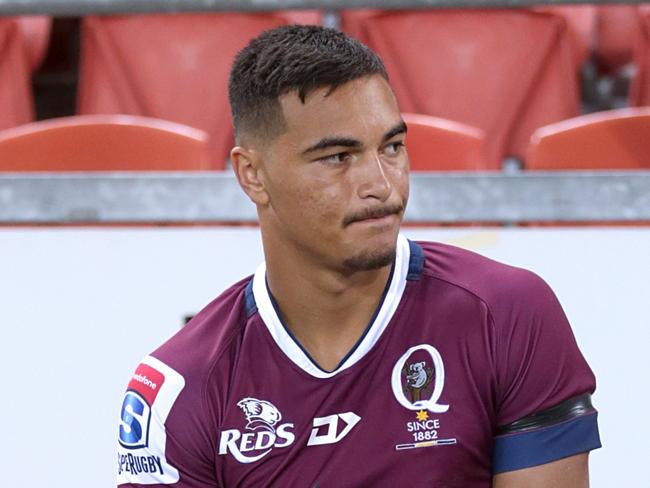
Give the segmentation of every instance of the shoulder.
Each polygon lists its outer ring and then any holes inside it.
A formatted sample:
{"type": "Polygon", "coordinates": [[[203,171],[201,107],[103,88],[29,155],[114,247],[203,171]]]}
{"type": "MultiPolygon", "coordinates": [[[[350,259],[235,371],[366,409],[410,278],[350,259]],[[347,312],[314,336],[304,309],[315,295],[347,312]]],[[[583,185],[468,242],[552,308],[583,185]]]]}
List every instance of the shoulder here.
{"type": "Polygon", "coordinates": [[[428,242],[417,242],[423,249],[425,260],[423,276],[427,278],[440,281],[462,293],[467,294],[484,303],[491,315],[496,318],[524,309],[529,310],[538,309],[556,305],[556,298],[548,284],[539,276],[530,270],[505,264],[468,250],[440,243],[428,242]]]}
{"type": "Polygon", "coordinates": [[[223,356],[239,334],[243,333],[246,326],[248,317],[246,301],[247,289],[252,277],[247,277],[226,290],[203,309],[184,327],[150,355],[161,361],[185,377],[196,378],[207,374],[214,365],[223,356]]]}
{"type": "Polygon", "coordinates": [[[184,410],[195,412],[195,415],[211,419],[217,418],[216,413],[219,409],[219,395],[215,395],[213,391],[222,391],[218,387],[228,381],[232,351],[241,342],[236,339],[244,333],[248,322],[248,315],[246,303],[247,288],[251,278],[247,277],[225,291],[203,309],[183,328],[143,360],[136,371],[144,368],[152,374],[159,373],[165,380],[173,378],[178,386],[171,401],[176,412],[184,410]],[[147,364],[154,365],[152,370],[147,368],[147,364]]]}

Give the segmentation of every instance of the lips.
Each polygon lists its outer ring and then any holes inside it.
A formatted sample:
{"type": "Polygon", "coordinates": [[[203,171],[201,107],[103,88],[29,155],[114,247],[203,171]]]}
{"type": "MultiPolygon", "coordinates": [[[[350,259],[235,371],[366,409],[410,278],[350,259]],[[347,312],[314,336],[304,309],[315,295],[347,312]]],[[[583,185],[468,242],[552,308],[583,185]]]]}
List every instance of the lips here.
{"type": "Polygon", "coordinates": [[[368,209],[364,211],[349,217],[345,220],[345,225],[357,222],[361,222],[371,220],[378,220],[391,215],[398,215],[402,210],[402,206],[391,206],[393,207],[388,207],[372,209],[368,209]]]}
{"type": "Polygon", "coordinates": [[[386,216],[387,217],[392,215],[396,215],[394,213],[390,213],[388,214],[384,214],[363,219],[356,221],[357,222],[368,222],[384,220],[386,216]]]}

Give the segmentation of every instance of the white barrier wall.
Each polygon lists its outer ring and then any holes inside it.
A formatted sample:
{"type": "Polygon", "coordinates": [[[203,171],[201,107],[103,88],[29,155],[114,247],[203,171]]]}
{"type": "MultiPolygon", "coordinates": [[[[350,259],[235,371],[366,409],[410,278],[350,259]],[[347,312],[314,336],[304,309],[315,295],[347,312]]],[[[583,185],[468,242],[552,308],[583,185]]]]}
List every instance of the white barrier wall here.
{"type": "MultiPolygon", "coordinates": [[[[117,420],[124,388],[138,361],[182,326],[184,316],[197,311],[231,283],[252,272],[263,256],[257,228],[75,228],[0,229],[0,365],[3,400],[0,405],[3,438],[0,444],[1,486],[16,488],[98,488],[115,486],[117,420]]],[[[526,267],[543,276],[554,288],[571,320],[577,339],[599,382],[594,401],[600,412],[601,436],[605,447],[591,455],[592,488],[650,486],[646,466],[650,451],[647,440],[650,436],[645,410],[650,401],[648,354],[650,343],[650,228],[641,229],[417,229],[403,231],[409,238],[444,241],[466,247],[507,263],[526,267]]]]}

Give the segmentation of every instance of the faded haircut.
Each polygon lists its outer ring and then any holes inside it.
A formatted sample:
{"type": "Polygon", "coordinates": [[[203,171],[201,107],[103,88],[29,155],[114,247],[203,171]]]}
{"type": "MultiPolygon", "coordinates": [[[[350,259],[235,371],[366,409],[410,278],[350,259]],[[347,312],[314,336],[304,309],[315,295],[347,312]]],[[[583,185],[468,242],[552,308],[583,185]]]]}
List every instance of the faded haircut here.
{"type": "Polygon", "coordinates": [[[280,96],[294,91],[303,103],[309,93],[320,88],[329,87],[328,95],[345,83],[368,75],[379,75],[388,80],[386,70],[379,56],[360,42],[337,30],[313,25],[291,25],[268,30],[250,42],[235,58],[229,80],[229,98],[236,138],[238,142],[243,133],[259,138],[271,139],[281,134],[286,128],[279,100],[280,96]]]}

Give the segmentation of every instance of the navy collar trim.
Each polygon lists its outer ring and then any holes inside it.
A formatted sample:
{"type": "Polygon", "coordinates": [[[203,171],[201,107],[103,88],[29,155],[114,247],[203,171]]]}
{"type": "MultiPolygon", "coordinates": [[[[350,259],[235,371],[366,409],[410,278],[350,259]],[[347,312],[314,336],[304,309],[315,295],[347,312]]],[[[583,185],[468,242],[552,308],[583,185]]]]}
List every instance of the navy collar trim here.
{"type": "Polygon", "coordinates": [[[423,250],[420,245],[413,241],[409,240],[410,256],[409,266],[407,275],[406,279],[409,281],[416,281],[420,279],[424,267],[425,259],[423,250]]]}
{"type": "Polygon", "coordinates": [[[253,291],[253,279],[252,276],[245,289],[245,309],[247,317],[250,317],[257,312],[258,308],[255,299],[253,291]]]}

